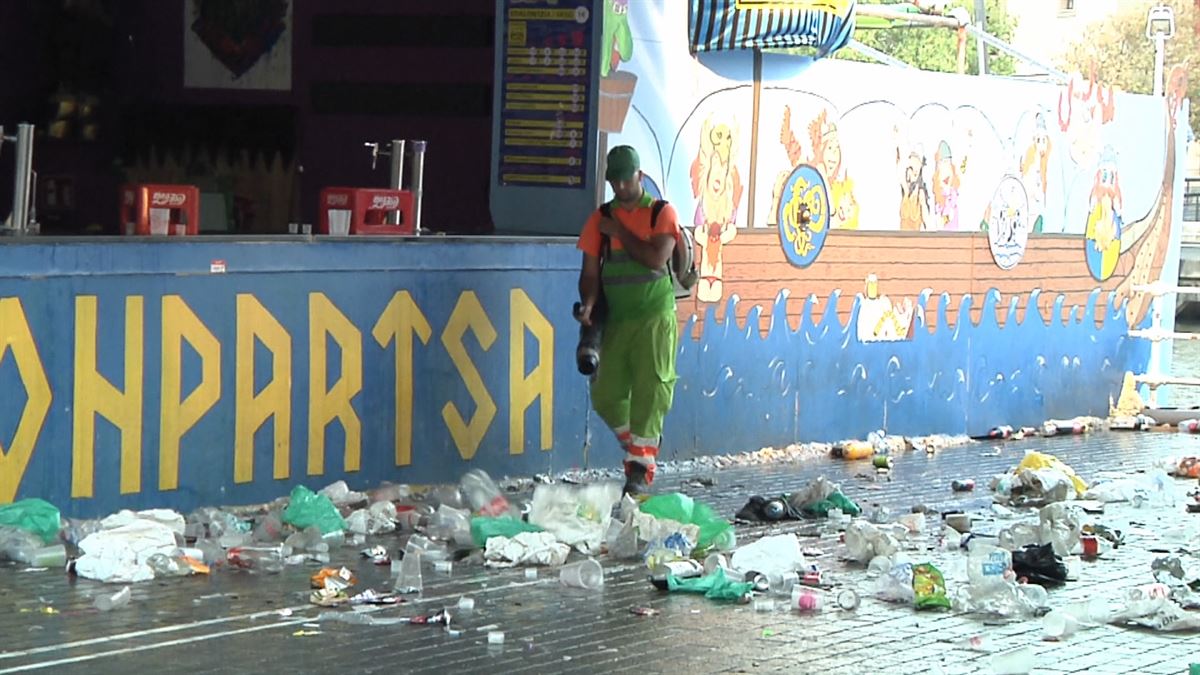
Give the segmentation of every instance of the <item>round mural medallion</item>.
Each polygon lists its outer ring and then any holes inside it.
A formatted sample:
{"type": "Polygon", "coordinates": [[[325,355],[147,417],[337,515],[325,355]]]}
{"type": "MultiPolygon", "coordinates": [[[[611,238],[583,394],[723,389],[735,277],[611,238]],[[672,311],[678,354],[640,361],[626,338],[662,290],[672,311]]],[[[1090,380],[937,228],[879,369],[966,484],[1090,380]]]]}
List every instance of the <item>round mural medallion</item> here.
{"type": "Polygon", "coordinates": [[[803,268],[812,264],[818,257],[826,238],[830,220],[829,196],[825,180],[816,168],[802,164],[795,168],[785,182],[780,195],[777,217],[781,247],[791,265],[803,268]]]}
{"type": "Polygon", "coordinates": [[[986,225],[991,253],[997,266],[1005,270],[1013,269],[1021,260],[1025,252],[1030,231],[1028,198],[1027,193],[1020,179],[1015,176],[1006,176],[1000,182],[995,191],[987,212],[986,225]]]}

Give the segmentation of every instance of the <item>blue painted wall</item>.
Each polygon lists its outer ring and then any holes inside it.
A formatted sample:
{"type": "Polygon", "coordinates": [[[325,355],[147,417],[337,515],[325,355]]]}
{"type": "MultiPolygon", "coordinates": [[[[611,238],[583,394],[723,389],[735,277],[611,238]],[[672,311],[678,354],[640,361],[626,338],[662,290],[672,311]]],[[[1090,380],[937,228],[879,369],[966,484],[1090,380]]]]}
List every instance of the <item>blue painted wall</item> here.
{"type": "MultiPolygon", "coordinates": [[[[578,256],[570,240],[469,240],[429,241],[43,242],[0,246],[0,335],[6,343],[0,365],[1,500],[35,496],[51,500],[70,515],[99,515],[121,508],[168,506],[185,510],[208,503],[252,503],[276,498],[300,482],[315,487],[343,478],[356,488],[388,481],[417,483],[453,480],[471,465],[502,475],[619,464],[616,445],[595,416],[588,416],[585,383],[573,366],[577,327],[568,313],[575,296],[578,256]],[[252,472],[239,475],[236,457],[237,383],[249,383],[248,362],[237,357],[238,330],[263,332],[269,321],[246,310],[251,299],[277,321],[291,343],[290,389],[285,388],[291,419],[281,444],[288,457],[278,468],[270,418],[254,435],[252,472]],[[347,350],[361,349],[361,388],[349,401],[362,428],[358,469],[346,470],[346,434],[338,418],[326,425],[323,467],[309,467],[310,327],[336,324],[351,332],[347,350]],[[201,390],[205,328],[219,346],[219,386],[208,383],[213,399],[181,437],[178,470],[162,473],[164,296],[168,298],[167,328],[182,335],[179,401],[201,390]],[[396,347],[380,317],[405,291],[428,324],[427,342],[411,331],[411,461],[397,464],[396,347]],[[124,373],[131,364],[142,381],[143,399],[131,422],[143,435],[123,466],[119,424],[97,413],[91,453],[74,413],[92,393],[102,393],[100,407],[131,390],[124,373]],[[523,441],[510,444],[510,389],[516,365],[524,379],[548,367],[553,424],[543,444],[540,398],[525,398],[523,441]],[[76,363],[89,349],[86,308],[94,295],[96,372],[112,386],[107,392],[76,363]],[[141,343],[126,340],[129,298],[142,298],[141,343]],[[39,423],[37,383],[43,373],[50,398],[45,420],[39,423]],[[465,435],[456,439],[442,409],[456,405],[465,435]],[[180,300],[202,326],[180,320],[180,300]],[[538,358],[539,337],[548,337],[549,359],[538,358]],[[472,369],[486,394],[471,394],[472,369]],[[593,446],[585,455],[584,439],[590,419],[593,446]]],[[[671,457],[745,450],[802,440],[837,440],[884,427],[895,433],[982,433],[995,424],[1034,424],[1048,417],[1102,412],[1125,370],[1144,367],[1150,353],[1145,341],[1127,339],[1123,315],[1098,294],[1066,324],[1048,324],[1034,313],[996,326],[993,295],[985,299],[982,323],[951,325],[942,313],[932,333],[919,318],[912,341],[866,345],[841,326],[833,309],[818,317],[807,304],[797,330],[776,324],[767,332],[706,319],[700,340],[682,339],[676,405],[667,423],[665,454],[671,457]],[[1094,328],[1096,312],[1106,313],[1102,329],[1094,328]]],[[[254,340],[253,393],[264,397],[274,360],[267,338],[254,340]]],[[[342,350],[334,338],[323,335],[327,392],[343,379],[342,350]]],[[[752,310],[745,326],[758,326],[758,310],[752,310]]]]}

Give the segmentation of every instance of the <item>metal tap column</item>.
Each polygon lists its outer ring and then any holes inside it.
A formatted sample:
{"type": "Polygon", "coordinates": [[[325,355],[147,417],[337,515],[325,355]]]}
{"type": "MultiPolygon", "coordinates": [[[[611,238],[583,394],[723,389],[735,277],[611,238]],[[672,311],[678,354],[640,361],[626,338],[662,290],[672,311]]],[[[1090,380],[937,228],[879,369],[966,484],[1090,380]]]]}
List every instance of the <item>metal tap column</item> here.
{"type": "MultiPolygon", "coordinates": [[[[401,190],[405,156],[405,140],[392,139],[391,143],[390,152],[390,179],[389,188],[395,190],[401,190]]],[[[391,212],[386,219],[389,224],[396,225],[400,223],[400,212],[391,212]]]]}
{"type": "Polygon", "coordinates": [[[414,235],[421,235],[423,184],[423,175],[426,146],[426,140],[416,140],[412,142],[413,148],[413,166],[410,178],[410,189],[413,194],[414,226],[414,235]]]}
{"type": "Polygon", "coordinates": [[[32,196],[32,172],[34,129],[34,124],[22,123],[18,125],[16,137],[16,150],[13,205],[12,214],[12,229],[14,234],[26,234],[28,226],[32,196]]]}

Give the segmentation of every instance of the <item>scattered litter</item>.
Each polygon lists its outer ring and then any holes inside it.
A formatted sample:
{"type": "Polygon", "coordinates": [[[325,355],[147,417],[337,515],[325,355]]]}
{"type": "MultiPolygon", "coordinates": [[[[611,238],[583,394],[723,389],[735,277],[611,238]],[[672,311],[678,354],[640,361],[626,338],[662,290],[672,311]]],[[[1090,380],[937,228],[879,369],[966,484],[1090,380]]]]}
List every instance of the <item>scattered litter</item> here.
{"type": "Polygon", "coordinates": [[[294,637],[308,637],[320,635],[323,633],[319,630],[310,630],[302,629],[293,632],[292,635],[294,637]]]}
{"type": "Polygon", "coordinates": [[[648,607],[630,607],[630,613],[637,616],[647,617],[652,616],[657,616],[661,614],[661,610],[648,607]]]}
{"type": "Polygon", "coordinates": [[[385,546],[379,545],[361,551],[362,557],[371,559],[374,564],[379,565],[387,565],[391,563],[391,559],[385,546]]]}
{"type": "Polygon", "coordinates": [[[131,587],[125,586],[119,592],[112,594],[102,594],[95,597],[94,606],[99,610],[103,612],[111,611],[128,605],[131,601],[131,587]]]}
{"type": "Polygon", "coordinates": [[[310,577],[312,588],[338,591],[342,591],[349,587],[357,584],[357,577],[348,569],[344,567],[340,568],[323,568],[310,577]]]}
{"type": "Polygon", "coordinates": [[[569,546],[556,540],[554,536],[547,532],[522,532],[511,538],[496,536],[488,538],[484,554],[486,565],[499,568],[514,567],[518,565],[539,565],[556,566],[564,564],[570,552],[569,546]]]}
{"type": "Polygon", "coordinates": [[[592,559],[588,559],[569,565],[563,566],[560,570],[560,583],[566,586],[591,590],[598,590],[604,585],[604,570],[600,563],[592,559]]]}

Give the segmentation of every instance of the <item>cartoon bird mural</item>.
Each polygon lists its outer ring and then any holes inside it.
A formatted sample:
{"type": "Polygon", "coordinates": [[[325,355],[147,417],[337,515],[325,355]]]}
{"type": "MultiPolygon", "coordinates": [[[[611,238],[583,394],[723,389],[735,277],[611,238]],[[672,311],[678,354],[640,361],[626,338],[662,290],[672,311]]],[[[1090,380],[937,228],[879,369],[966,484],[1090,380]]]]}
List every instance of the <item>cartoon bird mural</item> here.
{"type": "Polygon", "coordinates": [[[615,70],[622,61],[627,61],[632,57],[633,43],[628,14],[629,8],[629,0],[606,0],[603,21],[602,44],[604,48],[609,50],[609,58],[602,59],[600,77],[606,77],[615,70]]]}
{"type": "Polygon", "coordinates": [[[697,298],[703,302],[718,302],[723,295],[722,266],[722,248],[733,240],[737,232],[735,221],[742,194],[740,173],[735,163],[738,140],[736,126],[714,122],[710,116],[702,125],[699,150],[690,167],[691,187],[697,203],[694,219],[696,245],[701,249],[697,298]]]}

